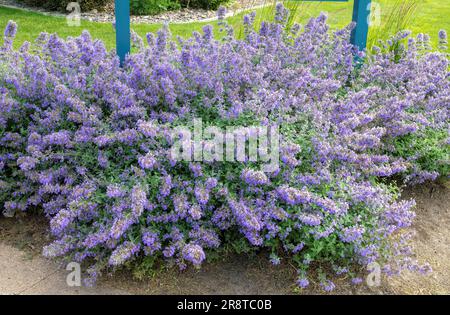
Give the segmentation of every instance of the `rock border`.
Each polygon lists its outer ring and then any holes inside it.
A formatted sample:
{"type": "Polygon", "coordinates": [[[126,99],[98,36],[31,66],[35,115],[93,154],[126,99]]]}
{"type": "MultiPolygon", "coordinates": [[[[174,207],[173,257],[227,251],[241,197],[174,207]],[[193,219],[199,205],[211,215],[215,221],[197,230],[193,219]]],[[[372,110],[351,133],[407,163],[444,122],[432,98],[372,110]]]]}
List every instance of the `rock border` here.
{"type": "MultiPolygon", "coordinates": [[[[169,11],[153,16],[131,16],[131,23],[136,24],[151,24],[174,23],[179,24],[197,22],[207,22],[217,20],[217,11],[185,8],[177,11],[169,11]]],[[[225,17],[230,17],[248,10],[255,9],[270,5],[267,0],[239,0],[234,5],[228,8],[230,10],[225,17]]],[[[107,5],[105,8],[105,12],[99,12],[95,10],[81,14],[81,19],[86,21],[102,23],[113,23],[115,19],[113,12],[114,9],[112,5],[107,5]]],[[[34,12],[49,16],[62,17],[66,17],[69,15],[58,12],[49,11],[41,8],[29,6],[18,2],[15,0],[0,0],[0,6],[34,12]]]]}

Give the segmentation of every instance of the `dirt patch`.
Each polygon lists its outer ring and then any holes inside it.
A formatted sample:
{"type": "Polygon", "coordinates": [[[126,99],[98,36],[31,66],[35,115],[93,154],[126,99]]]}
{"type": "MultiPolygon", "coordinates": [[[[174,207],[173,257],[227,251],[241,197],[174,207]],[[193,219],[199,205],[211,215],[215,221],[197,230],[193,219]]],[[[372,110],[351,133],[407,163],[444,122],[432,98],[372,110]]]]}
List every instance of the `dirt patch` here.
{"type": "MultiPolygon", "coordinates": [[[[253,257],[241,256],[233,256],[222,262],[204,265],[200,271],[191,270],[180,272],[176,269],[165,270],[158,273],[152,278],[140,281],[133,278],[130,272],[121,272],[101,278],[101,283],[133,294],[144,294],[207,295],[212,294],[243,295],[265,295],[326,294],[321,288],[318,282],[312,282],[308,288],[300,291],[295,284],[297,274],[294,267],[286,264],[279,266],[274,266],[269,262],[266,254],[262,253],[253,257]]],[[[337,289],[330,294],[346,295],[359,294],[393,294],[392,290],[387,287],[370,288],[363,286],[357,287],[349,284],[348,278],[336,278],[332,281],[336,284],[337,289]]]]}
{"type": "Polygon", "coordinates": [[[30,258],[31,258],[41,255],[43,246],[49,243],[51,238],[48,229],[48,220],[42,216],[36,215],[28,215],[14,218],[6,218],[0,215],[0,241],[23,251],[30,258]]]}
{"type": "Polygon", "coordinates": [[[405,189],[403,194],[403,198],[408,199],[415,199],[417,204],[416,209],[417,216],[413,227],[416,231],[416,235],[413,243],[417,258],[421,262],[427,262],[432,266],[433,271],[430,275],[422,276],[415,273],[407,272],[403,273],[400,277],[393,278],[389,283],[389,288],[393,293],[402,294],[450,294],[450,181],[429,184],[405,189]]]}
{"type": "Polygon", "coordinates": [[[295,274],[295,270],[286,266],[276,267],[267,262],[267,258],[262,255],[249,256],[245,255],[231,257],[223,261],[206,264],[199,270],[190,269],[181,273],[176,267],[159,271],[153,277],[140,281],[132,278],[131,273],[124,271],[116,273],[112,276],[102,278],[103,282],[118,289],[127,291],[134,294],[198,294],[202,295],[209,294],[227,294],[234,295],[257,294],[292,294],[294,289],[293,282],[295,274]]]}
{"type": "MultiPolygon", "coordinates": [[[[106,287],[133,294],[232,294],[236,295],[253,294],[324,294],[318,283],[312,283],[309,289],[298,292],[295,286],[296,273],[294,267],[286,263],[279,266],[272,266],[267,258],[267,253],[262,252],[254,255],[235,255],[224,260],[204,265],[200,270],[188,270],[182,273],[175,268],[165,268],[155,273],[153,277],[141,281],[134,278],[131,272],[123,271],[103,276],[98,285],[99,293],[106,287]]],[[[413,227],[417,232],[413,240],[413,245],[419,261],[430,263],[434,272],[427,276],[406,272],[399,276],[383,280],[381,287],[370,288],[364,285],[351,286],[347,278],[335,278],[336,289],[332,294],[450,294],[450,181],[440,182],[404,189],[403,199],[415,199],[417,203],[416,211],[417,217],[413,227]]],[[[47,231],[48,221],[40,216],[26,216],[28,217],[10,219],[0,218],[0,241],[24,251],[31,259],[40,255],[42,246],[49,243],[50,238],[47,231]]]]}

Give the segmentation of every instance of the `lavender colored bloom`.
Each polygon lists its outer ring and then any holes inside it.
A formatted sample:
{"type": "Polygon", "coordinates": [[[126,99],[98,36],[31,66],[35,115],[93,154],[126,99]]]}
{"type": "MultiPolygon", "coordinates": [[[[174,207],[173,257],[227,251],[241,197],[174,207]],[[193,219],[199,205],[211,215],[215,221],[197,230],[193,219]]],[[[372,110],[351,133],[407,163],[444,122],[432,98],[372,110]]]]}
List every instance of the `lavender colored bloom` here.
{"type": "Polygon", "coordinates": [[[199,220],[202,217],[203,213],[201,207],[198,205],[194,205],[190,207],[189,212],[190,216],[195,220],[199,220]]]}
{"type": "Polygon", "coordinates": [[[121,217],[116,218],[111,228],[110,233],[110,237],[117,240],[118,239],[124,234],[133,223],[133,219],[123,216],[119,216],[121,217]]]}
{"type": "Polygon", "coordinates": [[[285,186],[281,186],[277,191],[280,198],[281,199],[285,202],[290,205],[294,205],[302,203],[309,203],[313,200],[313,196],[311,193],[304,189],[303,190],[299,190],[295,188],[285,186]]]}
{"type": "Polygon", "coordinates": [[[210,197],[209,192],[205,187],[201,186],[196,186],[194,190],[194,193],[196,198],[200,205],[206,205],[208,202],[210,197]]]}
{"type": "Polygon", "coordinates": [[[103,135],[95,138],[94,141],[99,147],[104,147],[110,144],[114,141],[113,137],[109,135],[103,135]]]}
{"type": "Polygon", "coordinates": [[[175,250],[176,250],[174,246],[170,246],[166,247],[163,251],[164,258],[165,257],[171,257],[175,254],[175,250]]]}
{"type": "Polygon", "coordinates": [[[151,153],[147,153],[146,155],[139,158],[138,160],[139,164],[142,169],[150,169],[150,170],[154,168],[157,162],[153,154],[151,153]]]}
{"type": "Polygon", "coordinates": [[[219,8],[217,14],[218,15],[218,19],[220,20],[224,20],[224,19],[226,15],[226,8],[222,6],[220,7],[219,8]]]}
{"type": "Polygon", "coordinates": [[[132,212],[135,218],[139,218],[142,214],[144,210],[144,208],[147,202],[147,199],[145,191],[143,190],[141,186],[137,185],[137,186],[133,187],[131,194],[131,206],[132,212]]]}
{"type": "Polygon", "coordinates": [[[138,129],[144,136],[152,138],[156,137],[158,133],[158,127],[154,122],[150,121],[142,121],[138,122],[138,129]]]}
{"type": "Polygon", "coordinates": [[[210,248],[217,248],[220,246],[221,242],[219,236],[214,230],[200,227],[194,227],[192,231],[189,233],[189,237],[195,241],[195,244],[197,244],[203,247],[210,248]]]}
{"type": "Polygon", "coordinates": [[[168,196],[170,193],[173,186],[172,183],[172,179],[170,175],[164,177],[160,190],[160,194],[164,197],[168,196]]]}
{"type": "Polygon", "coordinates": [[[95,247],[107,241],[108,237],[108,232],[103,229],[102,228],[99,232],[92,234],[88,235],[83,242],[83,246],[84,246],[88,249],[94,248],[95,247]]]}
{"type": "Polygon", "coordinates": [[[205,187],[209,190],[211,190],[215,188],[218,184],[218,180],[215,178],[208,178],[205,183],[205,187]]]}
{"type": "Polygon", "coordinates": [[[352,278],[352,284],[356,285],[362,283],[363,281],[364,280],[358,277],[355,278],[352,278]]]}
{"type": "Polygon", "coordinates": [[[428,275],[433,272],[433,270],[430,264],[428,263],[424,264],[424,265],[419,267],[419,273],[423,275],[428,275]]]}
{"type": "Polygon", "coordinates": [[[303,242],[295,246],[293,250],[292,249],[292,253],[296,254],[297,253],[301,251],[304,247],[304,243],[303,242]]]}
{"type": "Polygon", "coordinates": [[[49,245],[45,246],[43,249],[43,256],[50,258],[58,257],[62,256],[66,254],[74,247],[69,237],[64,237],[61,239],[55,240],[54,242],[49,245]]]}
{"type": "Polygon", "coordinates": [[[213,29],[211,25],[207,25],[203,27],[203,31],[204,33],[203,37],[206,42],[210,42],[213,38],[213,29]]]}
{"type": "Polygon", "coordinates": [[[183,248],[182,252],[183,258],[188,261],[189,261],[195,265],[199,265],[203,262],[206,257],[204,252],[201,246],[193,244],[188,244],[183,248]]]}
{"type": "Polygon", "coordinates": [[[126,193],[120,186],[121,185],[114,184],[113,185],[109,185],[107,188],[107,192],[106,193],[109,198],[120,198],[124,197],[126,193]]]}
{"type": "Polygon", "coordinates": [[[56,132],[52,134],[48,135],[43,138],[43,141],[48,145],[58,145],[62,146],[67,145],[70,141],[70,133],[67,131],[59,131],[61,132],[56,132]]]}
{"type": "Polygon", "coordinates": [[[281,262],[280,256],[279,258],[276,254],[271,254],[270,257],[270,262],[274,265],[279,265],[281,262]]]}
{"type": "Polygon", "coordinates": [[[184,215],[188,209],[189,208],[189,204],[185,195],[184,194],[180,194],[173,197],[173,203],[175,212],[181,215],[184,215]]]}
{"type": "Polygon", "coordinates": [[[17,24],[13,21],[9,20],[11,21],[8,21],[7,25],[4,32],[4,36],[7,38],[13,38],[16,36],[17,30],[17,24]]]}
{"type": "Polygon", "coordinates": [[[133,144],[137,141],[139,136],[136,130],[132,129],[128,129],[121,131],[116,134],[117,141],[118,141],[125,144],[131,145],[133,144]]]}
{"type": "Polygon", "coordinates": [[[197,163],[190,163],[189,165],[189,169],[191,170],[194,175],[194,177],[199,177],[203,176],[202,169],[201,165],[197,163]]]}
{"type": "Polygon", "coordinates": [[[326,291],[329,292],[333,291],[335,289],[335,285],[332,281],[328,280],[325,280],[327,281],[321,283],[322,288],[326,291]]]}
{"type": "Polygon", "coordinates": [[[335,202],[328,198],[313,198],[312,202],[321,208],[325,211],[333,214],[341,212],[335,202]]]}
{"type": "Polygon", "coordinates": [[[439,40],[439,49],[443,51],[447,50],[448,40],[447,32],[444,30],[440,30],[438,34],[439,40]]]}
{"type": "Polygon", "coordinates": [[[212,217],[211,221],[220,229],[222,230],[226,230],[232,226],[232,215],[230,209],[227,207],[222,207],[220,208],[215,210],[212,217]]]}
{"type": "Polygon", "coordinates": [[[344,228],[340,236],[341,240],[349,243],[359,241],[361,240],[365,232],[365,231],[364,227],[360,226],[354,226],[356,227],[352,227],[344,228]]]}
{"type": "Polygon", "coordinates": [[[57,215],[51,220],[50,225],[51,230],[54,235],[60,235],[69,225],[72,221],[74,217],[74,213],[71,211],[66,209],[62,209],[64,210],[59,211],[57,215]]]}
{"type": "Polygon", "coordinates": [[[255,185],[253,186],[260,185],[264,185],[268,183],[268,179],[266,175],[264,173],[260,171],[256,171],[249,169],[245,169],[241,174],[241,178],[249,185],[255,185]]]}
{"type": "Polygon", "coordinates": [[[297,285],[301,288],[305,288],[309,286],[309,280],[306,278],[305,278],[302,277],[297,280],[297,285]]]}
{"type": "Polygon", "coordinates": [[[103,152],[99,151],[98,157],[97,159],[100,167],[103,168],[107,168],[109,164],[108,158],[107,157],[103,152]]]}
{"type": "Polygon", "coordinates": [[[154,232],[152,232],[148,231],[144,233],[142,237],[142,241],[145,246],[144,250],[147,256],[148,255],[152,255],[157,251],[161,250],[161,245],[158,234],[154,232]]]}
{"type": "Polygon", "coordinates": [[[288,10],[286,9],[282,3],[277,3],[276,8],[275,21],[279,22],[283,22],[287,17],[288,14],[288,10]]]}
{"type": "Polygon", "coordinates": [[[300,221],[305,224],[311,226],[316,226],[320,225],[322,221],[322,217],[320,215],[316,214],[311,214],[313,213],[307,214],[309,213],[303,213],[305,214],[301,214],[298,216],[300,221]]]}
{"type": "Polygon", "coordinates": [[[121,265],[128,260],[137,253],[139,252],[140,248],[141,247],[137,244],[132,243],[127,241],[115,249],[113,253],[111,255],[109,259],[109,264],[113,266],[117,266],[121,265]]]}
{"type": "Polygon", "coordinates": [[[241,202],[230,200],[229,205],[236,219],[244,229],[245,229],[250,233],[246,233],[247,238],[252,239],[254,238],[254,232],[262,230],[262,225],[256,214],[241,201],[241,202]]]}
{"type": "Polygon", "coordinates": [[[38,162],[39,161],[35,158],[31,157],[20,157],[17,161],[17,163],[21,169],[21,170],[25,171],[29,171],[35,168],[35,167],[38,162]]]}

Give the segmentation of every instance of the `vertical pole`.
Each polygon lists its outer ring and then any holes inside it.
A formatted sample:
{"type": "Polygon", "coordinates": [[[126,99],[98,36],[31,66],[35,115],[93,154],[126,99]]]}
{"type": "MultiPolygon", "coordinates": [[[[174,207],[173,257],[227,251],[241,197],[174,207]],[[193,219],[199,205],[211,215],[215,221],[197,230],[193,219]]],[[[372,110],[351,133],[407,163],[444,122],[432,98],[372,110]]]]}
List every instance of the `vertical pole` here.
{"type": "Polygon", "coordinates": [[[370,10],[371,0],[354,0],[353,21],[356,22],[356,26],[351,35],[351,43],[359,48],[359,50],[364,50],[367,44],[369,24],[370,10]]]}
{"type": "Polygon", "coordinates": [[[115,0],[115,6],[116,28],[116,50],[120,60],[121,66],[124,63],[126,55],[130,53],[130,0],[115,0]]]}

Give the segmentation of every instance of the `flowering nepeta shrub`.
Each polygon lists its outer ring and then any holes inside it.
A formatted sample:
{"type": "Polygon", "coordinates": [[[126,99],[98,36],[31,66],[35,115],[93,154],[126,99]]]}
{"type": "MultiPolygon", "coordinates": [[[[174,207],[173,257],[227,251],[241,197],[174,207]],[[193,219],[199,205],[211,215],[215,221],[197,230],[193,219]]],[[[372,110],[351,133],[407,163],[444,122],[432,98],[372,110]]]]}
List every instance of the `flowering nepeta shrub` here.
{"type": "MultiPolygon", "coordinates": [[[[408,234],[396,232],[412,224],[414,201],[397,201],[398,188],[381,180],[398,174],[406,179],[423,180],[446,174],[445,162],[428,167],[424,161],[423,145],[413,146],[430,133],[441,135],[433,148],[439,156],[448,157],[448,127],[449,83],[448,60],[445,54],[429,51],[422,36],[402,44],[406,34],[400,34],[369,56],[355,50],[348,42],[352,26],[330,33],[324,14],[304,25],[286,29],[287,10],[278,5],[275,23],[262,23],[258,33],[253,28],[254,15],[245,16],[245,40],[234,39],[232,29],[221,18],[219,24],[225,35],[222,40],[214,40],[211,25],[190,39],[173,42],[167,27],[143,40],[134,35],[139,52],[129,56],[122,69],[113,52],[107,52],[102,42],[92,40],[87,32],[66,40],[44,33],[33,44],[25,43],[17,52],[11,48],[17,25],[9,22],[0,54],[0,204],[7,214],[39,208],[48,216],[55,241],[43,249],[45,255],[90,263],[88,270],[92,281],[106,267],[117,267],[137,259],[147,264],[160,260],[176,262],[183,270],[189,263],[198,266],[213,252],[267,248],[271,253],[271,261],[277,265],[281,259],[290,259],[298,265],[300,287],[308,286],[308,267],[315,262],[327,263],[338,274],[349,273],[353,278],[359,267],[377,261],[388,275],[407,268],[426,272],[428,268],[415,262],[407,242],[408,234]],[[174,160],[169,151],[180,135],[173,131],[175,127],[189,125],[197,117],[214,126],[281,126],[280,169],[270,173],[261,172],[261,162],[191,162],[174,160]]],[[[319,273],[324,290],[331,290],[334,286],[324,273],[319,273]]]]}

